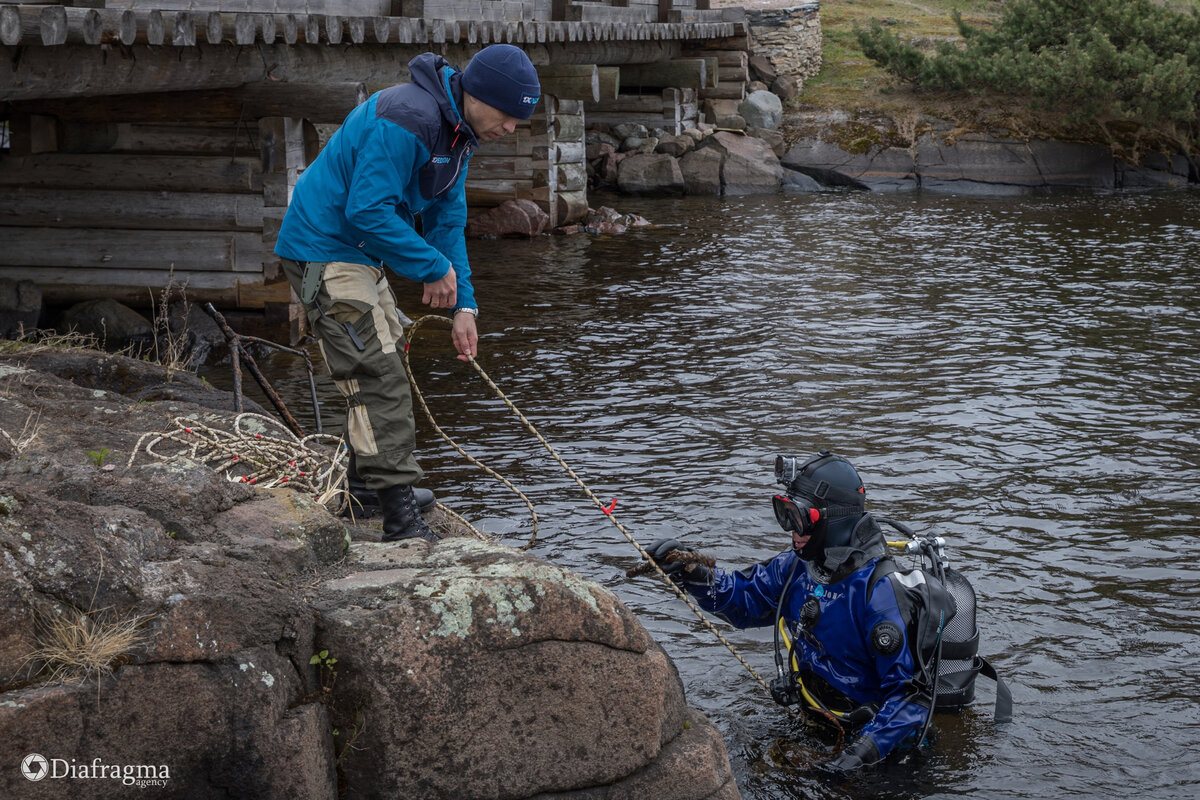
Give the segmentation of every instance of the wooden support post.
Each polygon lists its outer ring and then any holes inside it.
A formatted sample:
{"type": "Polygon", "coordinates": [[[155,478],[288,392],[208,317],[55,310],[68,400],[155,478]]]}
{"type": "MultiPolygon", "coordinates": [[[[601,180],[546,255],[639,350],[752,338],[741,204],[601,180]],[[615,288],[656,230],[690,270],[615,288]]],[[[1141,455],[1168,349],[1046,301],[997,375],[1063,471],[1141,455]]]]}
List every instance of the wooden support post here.
{"type": "MultiPolygon", "coordinates": [[[[299,173],[307,164],[304,125],[301,119],[274,117],[259,120],[259,134],[264,156],[263,169],[263,225],[261,235],[261,285],[277,285],[284,281],[281,262],[274,252],[280,226],[290,200],[292,190],[299,173]]],[[[261,302],[270,315],[289,321],[290,336],[297,338],[303,332],[304,316],[293,294],[285,287],[280,289],[286,299],[256,297],[254,303],[261,302]]],[[[239,298],[239,305],[251,302],[250,298],[239,298]]]]}

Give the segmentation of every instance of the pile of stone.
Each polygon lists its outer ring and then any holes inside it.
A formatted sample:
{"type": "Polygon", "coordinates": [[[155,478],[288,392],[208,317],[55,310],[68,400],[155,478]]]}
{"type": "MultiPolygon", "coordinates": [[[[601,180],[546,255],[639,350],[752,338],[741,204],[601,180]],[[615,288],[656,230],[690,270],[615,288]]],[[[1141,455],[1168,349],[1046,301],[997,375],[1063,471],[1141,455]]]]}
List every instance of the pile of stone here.
{"type": "Polygon", "coordinates": [[[637,123],[592,126],[587,133],[587,159],[590,191],[616,191],[623,194],[649,196],[693,195],[738,196],[775,193],[783,189],[814,190],[820,188],[812,181],[780,165],[787,144],[778,129],[784,112],[779,97],[764,87],[753,90],[745,100],[705,100],[705,121],[676,135],[661,128],[652,129],[637,123]]]}

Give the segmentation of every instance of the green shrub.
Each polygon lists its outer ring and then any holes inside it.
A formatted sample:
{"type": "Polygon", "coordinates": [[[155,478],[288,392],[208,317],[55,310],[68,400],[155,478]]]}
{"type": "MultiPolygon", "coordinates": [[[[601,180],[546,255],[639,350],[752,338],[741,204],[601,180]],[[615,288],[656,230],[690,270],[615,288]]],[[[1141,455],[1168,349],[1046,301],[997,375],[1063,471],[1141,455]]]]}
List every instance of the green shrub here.
{"type": "Polygon", "coordinates": [[[1146,126],[1179,132],[1194,144],[1200,133],[1200,14],[1195,7],[1182,11],[1150,0],[1013,0],[1005,4],[994,27],[987,30],[966,24],[958,12],[952,14],[963,42],[941,44],[931,56],[902,40],[878,23],[856,32],[864,53],[882,68],[921,89],[945,91],[981,91],[1028,97],[1034,107],[1060,111],[1074,121],[1132,120],[1146,126]]]}

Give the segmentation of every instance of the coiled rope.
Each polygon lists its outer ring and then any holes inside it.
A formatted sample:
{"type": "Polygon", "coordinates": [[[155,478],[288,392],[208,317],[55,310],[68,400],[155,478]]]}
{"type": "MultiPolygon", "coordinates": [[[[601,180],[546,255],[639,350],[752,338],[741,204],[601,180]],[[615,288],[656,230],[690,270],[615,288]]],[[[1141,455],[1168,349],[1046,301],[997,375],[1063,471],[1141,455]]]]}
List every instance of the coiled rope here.
{"type": "MultiPolygon", "coordinates": [[[[614,504],[606,505],[602,502],[525,416],[489,377],[474,358],[468,358],[468,363],[501,401],[511,410],[528,432],[532,434],[580,488],[588,499],[600,510],[638,552],[667,587],[690,608],[700,621],[766,691],[770,693],[769,685],[704,614],[691,597],[676,585],[632,534],[614,515],[614,504]]],[[[520,549],[526,550],[533,546],[536,536],[537,516],[529,499],[508,481],[470,455],[438,426],[417,386],[408,359],[410,345],[417,330],[428,322],[452,326],[452,319],[438,315],[425,315],[416,319],[408,330],[408,340],[404,352],[404,363],[414,395],[434,429],[450,446],[469,461],[501,481],[520,496],[529,508],[534,518],[534,537],[520,549]]]]}
{"type": "Polygon", "coordinates": [[[144,433],[134,447],[125,468],[132,467],[140,453],[162,461],[168,461],[182,457],[207,465],[230,480],[268,488],[287,486],[309,494],[336,514],[343,509],[345,501],[343,488],[345,468],[339,455],[343,446],[341,438],[327,434],[315,434],[298,437],[278,419],[247,412],[236,415],[227,430],[184,417],[174,418],[174,430],[144,433]]]}
{"type": "MultiPolygon", "coordinates": [[[[342,437],[320,433],[301,437],[296,435],[285,421],[245,411],[234,417],[228,430],[184,417],[175,417],[173,430],[145,433],[136,442],[125,469],[132,467],[140,454],[163,462],[184,458],[209,466],[228,480],[265,488],[288,487],[310,496],[336,516],[346,510],[353,500],[345,487],[348,462],[342,437]]],[[[454,511],[439,502],[436,506],[482,541],[495,541],[495,537],[480,532],[454,511]]]]}

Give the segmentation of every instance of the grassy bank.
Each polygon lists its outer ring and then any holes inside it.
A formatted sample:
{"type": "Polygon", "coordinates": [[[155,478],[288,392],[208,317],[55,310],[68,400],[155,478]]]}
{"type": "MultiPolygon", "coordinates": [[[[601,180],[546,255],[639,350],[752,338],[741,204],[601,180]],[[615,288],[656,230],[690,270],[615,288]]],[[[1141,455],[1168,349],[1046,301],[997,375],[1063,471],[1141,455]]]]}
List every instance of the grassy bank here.
{"type": "MultiPolygon", "coordinates": [[[[801,107],[826,110],[841,109],[848,110],[909,108],[915,100],[912,93],[875,65],[864,55],[856,39],[856,29],[869,27],[873,20],[878,20],[902,38],[924,46],[931,52],[937,43],[960,38],[950,12],[957,8],[969,24],[985,25],[999,13],[1001,0],[923,0],[919,2],[904,0],[821,0],[820,11],[823,39],[823,65],[819,74],[807,82],[799,99],[801,107]]],[[[940,103],[942,98],[926,98],[926,102],[940,103]]]]}
{"type": "MultiPolygon", "coordinates": [[[[1055,110],[1035,110],[1026,98],[987,94],[919,92],[883,71],[864,55],[855,33],[877,21],[906,41],[931,54],[940,43],[961,39],[950,13],[957,9],[969,25],[986,28],[1001,15],[1004,0],[822,0],[820,10],[823,38],[823,65],[819,74],[807,82],[797,102],[793,134],[803,132],[805,112],[844,111],[859,119],[882,118],[893,121],[902,138],[921,126],[920,119],[927,116],[949,121],[959,129],[1003,131],[1019,136],[1042,136],[1107,144],[1117,153],[1133,156],[1157,146],[1155,133],[1121,125],[1130,133],[1117,135],[1091,125],[1067,123],[1055,110]]],[[[1200,0],[1163,0],[1166,4],[1182,9],[1200,9],[1200,0]]]]}

